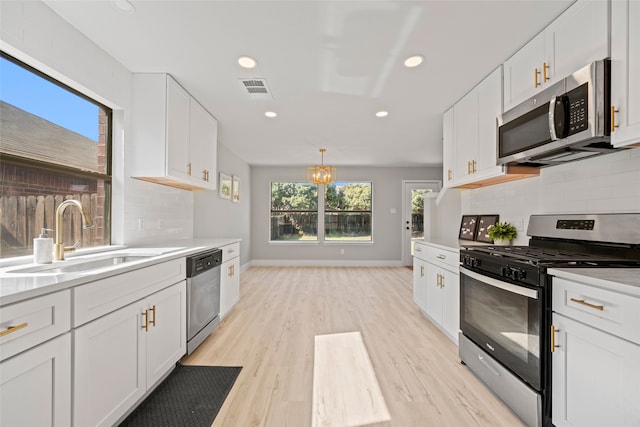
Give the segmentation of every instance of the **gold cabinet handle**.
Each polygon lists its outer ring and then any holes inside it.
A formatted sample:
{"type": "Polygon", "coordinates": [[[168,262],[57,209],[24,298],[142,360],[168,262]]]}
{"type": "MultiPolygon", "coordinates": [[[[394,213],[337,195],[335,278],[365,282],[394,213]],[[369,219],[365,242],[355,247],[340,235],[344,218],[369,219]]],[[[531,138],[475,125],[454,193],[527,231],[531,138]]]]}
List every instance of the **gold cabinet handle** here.
{"type": "Polygon", "coordinates": [[[540,87],[539,78],[540,72],[538,68],[535,68],[534,77],[534,88],[537,88],[539,85],[540,87]]]}
{"type": "Polygon", "coordinates": [[[445,277],[446,276],[442,275],[440,277],[440,287],[443,288],[445,287],[445,277]]]}
{"type": "Polygon", "coordinates": [[[148,310],[146,310],[141,314],[144,315],[145,319],[144,325],[140,327],[143,329],[147,332],[148,332],[149,326],[149,319],[148,310]]]}
{"type": "Polygon", "coordinates": [[[153,327],[157,326],[156,325],[156,307],[154,304],[153,307],[149,310],[153,312],[153,317],[151,321],[150,322],[153,327]]]}
{"type": "Polygon", "coordinates": [[[611,108],[611,112],[610,115],[611,115],[610,119],[611,125],[611,132],[614,132],[616,128],[617,128],[620,126],[615,124],[615,113],[616,113],[620,112],[612,104],[611,108]]]}
{"type": "Polygon", "coordinates": [[[583,299],[570,298],[570,300],[574,302],[597,310],[602,311],[604,310],[604,306],[603,305],[599,305],[593,304],[587,302],[583,299]]]}
{"type": "Polygon", "coordinates": [[[190,161],[187,165],[187,172],[188,176],[191,176],[192,172],[192,164],[190,161]]]}
{"type": "Polygon", "coordinates": [[[442,260],[445,260],[446,259],[446,255],[440,254],[435,258],[442,260]]]}
{"type": "Polygon", "coordinates": [[[424,266],[421,266],[420,269],[420,277],[424,277],[424,266]]]}
{"type": "Polygon", "coordinates": [[[452,179],[452,170],[450,169],[448,169],[447,176],[448,181],[451,181],[452,179]]]}
{"type": "Polygon", "coordinates": [[[547,70],[549,69],[549,66],[546,61],[545,63],[544,61],[543,66],[543,82],[546,82],[551,79],[548,76],[547,70]]]}
{"type": "Polygon", "coordinates": [[[25,322],[15,326],[9,326],[7,329],[0,332],[0,337],[4,336],[17,331],[24,328],[28,326],[28,323],[25,322]]]}
{"type": "Polygon", "coordinates": [[[233,277],[234,275],[234,265],[230,265],[229,268],[229,277],[233,277]]]}
{"type": "Polygon", "coordinates": [[[471,170],[471,161],[468,161],[467,164],[467,171],[468,175],[472,173],[471,170]]]}
{"type": "Polygon", "coordinates": [[[202,170],[202,179],[203,181],[207,181],[206,174],[206,170],[202,170]]]}
{"type": "Polygon", "coordinates": [[[476,173],[477,171],[476,167],[477,163],[475,160],[472,160],[472,173],[476,173]]]}
{"type": "Polygon", "coordinates": [[[554,349],[559,347],[561,346],[555,344],[555,333],[560,331],[558,329],[554,329],[556,328],[552,325],[551,326],[551,338],[550,336],[551,342],[551,351],[552,353],[556,350],[554,349]]]}

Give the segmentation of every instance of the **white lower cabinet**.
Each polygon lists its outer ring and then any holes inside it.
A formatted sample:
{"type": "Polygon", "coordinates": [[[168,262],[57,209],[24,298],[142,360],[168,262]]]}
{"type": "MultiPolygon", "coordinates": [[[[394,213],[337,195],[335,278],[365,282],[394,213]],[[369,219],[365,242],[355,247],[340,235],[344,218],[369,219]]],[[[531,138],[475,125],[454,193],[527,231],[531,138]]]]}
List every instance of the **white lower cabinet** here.
{"type": "Polygon", "coordinates": [[[140,300],[74,330],[74,374],[73,419],[75,426],[112,425],[126,413],[186,352],[186,289],[185,280],[140,300]]]}
{"type": "Polygon", "coordinates": [[[614,288],[606,288],[559,277],[552,277],[552,301],[553,309],[551,334],[552,358],[552,420],[555,427],[574,426],[640,426],[640,334],[638,327],[640,319],[640,298],[618,291],[614,288]]]}
{"type": "Polygon", "coordinates": [[[413,264],[413,299],[416,304],[422,311],[427,312],[427,262],[414,255],[413,264]]]}
{"type": "Polygon", "coordinates": [[[9,427],[56,426],[62,427],[71,425],[71,344],[70,332],[34,347],[0,363],[0,425],[9,427]]]}
{"type": "Polygon", "coordinates": [[[239,243],[234,243],[220,248],[223,253],[223,257],[221,266],[220,303],[220,319],[224,318],[229,312],[233,306],[239,299],[240,272],[239,243]]]}
{"type": "Polygon", "coordinates": [[[459,273],[454,272],[433,264],[428,264],[427,268],[428,276],[427,274],[426,293],[427,305],[426,314],[436,322],[453,341],[457,343],[459,327],[459,273]]]}
{"type": "Polygon", "coordinates": [[[553,324],[556,330],[555,342],[557,346],[552,354],[552,399],[553,423],[556,427],[571,426],[640,426],[640,350],[640,346],[581,323],[554,313],[553,324]]]}
{"type": "Polygon", "coordinates": [[[459,251],[454,249],[446,249],[441,246],[432,246],[427,243],[416,243],[414,249],[413,291],[414,301],[429,318],[453,341],[457,344],[459,328],[459,251]]]}

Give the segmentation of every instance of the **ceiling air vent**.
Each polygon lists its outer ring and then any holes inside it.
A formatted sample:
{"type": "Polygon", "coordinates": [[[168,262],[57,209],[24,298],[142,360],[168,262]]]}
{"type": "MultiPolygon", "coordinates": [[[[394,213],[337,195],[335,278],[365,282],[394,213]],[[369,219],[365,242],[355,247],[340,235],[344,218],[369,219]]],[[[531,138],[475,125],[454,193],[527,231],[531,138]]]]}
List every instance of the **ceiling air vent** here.
{"type": "Polygon", "coordinates": [[[266,79],[240,79],[241,84],[244,89],[248,94],[251,99],[267,99],[272,100],[273,98],[269,89],[267,85],[266,79]]]}

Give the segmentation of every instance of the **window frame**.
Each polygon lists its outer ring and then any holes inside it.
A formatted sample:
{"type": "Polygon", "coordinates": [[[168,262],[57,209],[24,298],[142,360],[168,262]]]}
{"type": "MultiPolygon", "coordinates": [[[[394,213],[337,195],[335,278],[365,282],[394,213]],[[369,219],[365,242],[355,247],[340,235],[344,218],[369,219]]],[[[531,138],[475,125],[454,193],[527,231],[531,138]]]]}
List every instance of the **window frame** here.
{"type": "Polygon", "coordinates": [[[373,181],[369,180],[351,180],[349,181],[339,181],[334,184],[328,184],[331,185],[336,185],[339,183],[344,185],[353,184],[369,184],[371,192],[370,210],[363,211],[353,210],[346,211],[326,210],[326,186],[323,186],[323,235],[322,242],[328,244],[372,244],[374,240],[373,237],[374,233],[373,206],[373,181]],[[371,227],[370,239],[366,240],[350,239],[343,240],[337,239],[327,239],[326,224],[326,216],[327,212],[348,213],[370,213],[370,229],[371,227]]]}
{"type": "Polygon", "coordinates": [[[318,245],[320,242],[320,205],[319,207],[320,197],[321,185],[311,183],[301,180],[293,181],[295,180],[271,180],[269,183],[269,188],[268,192],[269,196],[268,207],[269,211],[268,220],[268,243],[275,245],[318,245]],[[271,224],[272,215],[274,211],[272,208],[272,195],[273,185],[274,183],[295,184],[316,185],[316,210],[303,210],[277,211],[278,212],[306,212],[315,213],[317,218],[316,227],[316,239],[312,240],[273,240],[271,234],[272,229],[271,224]]]}
{"type": "MultiPolygon", "coordinates": [[[[32,158],[24,155],[4,153],[0,152],[0,162],[5,162],[14,166],[32,169],[39,169],[56,174],[61,174],[71,177],[77,177],[90,180],[102,181],[104,190],[104,215],[102,220],[103,234],[102,238],[103,242],[101,246],[112,245],[112,217],[113,195],[113,177],[112,173],[113,163],[112,153],[113,149],[113,109],[47,74],[0,49],[0,57],[45,80],[73,94],[94,105],[100,109],[106,119],[104,134],[104,172],[88,170],[32,158]]],[[[0,257],[0,261],[25,256],[25,254],[4,258],[0,257]]],[[[95,248],[100,246],[89,246],[83,249],[95,248]]],[[[101,141],[96,141],[97,145],[101,141]]],[[[29,245],[26,250],[30,250],[29,245]]]]}
{"type": "Polygon", "coordinates": [[[326,185],[317,185],[317,213],[318,217],[317,232],[317,240],[271,240],[271,227],[270,223],[271,217],[271,191],[273,183],[298,183],[311,184],[308,182],[297,180],[279,179],[269,180],[268,189],[268,211],[267,244],[272,245],[335,245],[344,245],[371,246],[375,244],[374,237],[374,200],[375,198],[373,189],[374,185],[374,180],[360,180],[338,181],[341,183],[369,183],[371,186],[371,211],[363,211],[371,213],[371,240],[326,240],[326,234],[324,217],[325,213],[326,189],[326,185]]]}

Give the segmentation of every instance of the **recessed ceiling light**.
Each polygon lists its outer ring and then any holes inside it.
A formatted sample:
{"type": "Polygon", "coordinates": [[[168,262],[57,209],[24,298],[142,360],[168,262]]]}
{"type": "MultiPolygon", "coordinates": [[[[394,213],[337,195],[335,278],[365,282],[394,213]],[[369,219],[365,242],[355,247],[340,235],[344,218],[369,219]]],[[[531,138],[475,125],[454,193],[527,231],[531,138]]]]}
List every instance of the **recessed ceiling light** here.
{"type": "Polygon", "coordinates": [[[127,13],[133,13],[135,12],[135,8],[133,4],[129,1],[127,0],[113,0],[113,3],[118,9],[127,13]]]}
{"type": "Polygon", "coordinates": [[[376,117],[384,117],[388,116],[388,112],[386,111],[379,111],[375,113],[376,117]]]}
{"type": "Polygon", "coordinates": [[[276,112],[268,111],[264,113],[266,117],[273,118],[277,117],[277,113],[276,112]]]}
{"type": "Polygon", "coordinates": [[[257,65],[256,60],[248,56],[243,56],[238,58],[238,63],[241,67],[246,68],[253,68],[257,65]]]}
{"type": "Polygon", "coordinates": [[[404,64],[407,68],[411,68],[419,66],[423,61],[424,59],[422,56],[418,55],[414,56],[412,56],[406,59],[404,63],[404,64]]]}

